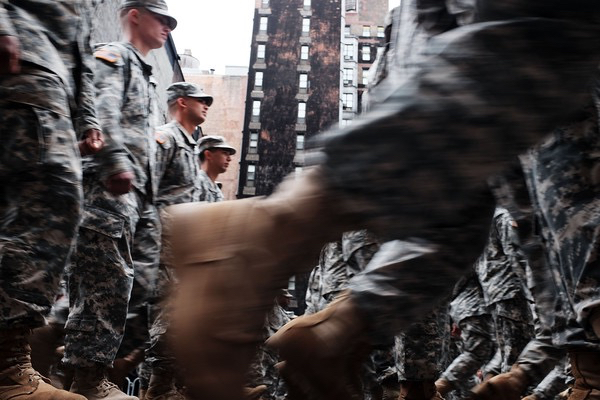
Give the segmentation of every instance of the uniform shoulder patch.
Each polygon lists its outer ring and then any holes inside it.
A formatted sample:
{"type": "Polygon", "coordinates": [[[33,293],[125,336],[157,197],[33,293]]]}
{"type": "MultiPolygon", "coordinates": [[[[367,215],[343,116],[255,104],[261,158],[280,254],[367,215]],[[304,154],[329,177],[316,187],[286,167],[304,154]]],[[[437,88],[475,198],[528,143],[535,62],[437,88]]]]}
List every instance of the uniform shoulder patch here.
{"type": "Polygon", "coordinates": [[[104,46],[95,50],[94,54],[95,58],[102,60],[110,64],[119,65],[123,64],[122,55],[118,48],[114,46],[104,46]]]}
{"type": "Polygon", "coordinates": [[[166,132],[162,131],[156,131],[155,134],[155,139],[157,143],[161,144],[161,145],[166,143],[167,139],[167,137],[166,132]]]}

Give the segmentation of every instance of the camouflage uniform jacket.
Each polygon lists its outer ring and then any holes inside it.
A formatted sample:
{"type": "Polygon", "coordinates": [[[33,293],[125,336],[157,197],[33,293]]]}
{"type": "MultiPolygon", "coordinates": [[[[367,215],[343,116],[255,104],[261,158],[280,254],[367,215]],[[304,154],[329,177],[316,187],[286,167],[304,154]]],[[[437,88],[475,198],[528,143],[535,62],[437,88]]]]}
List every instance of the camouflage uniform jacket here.
{"type": "Polygon", "coordinates": [[[481,287],[475,273],[471,273],[460,280],[455,287],[455,295],[451,302],[450,301],[449,313],[454,323],[458,324],[462,320],[469,317],[490,314],[485,304],[481,287]]]}
{"type": "Polygon", "coordinates": [[[152,67],[144,61],[143,56],[129,43],[115,42],[98,47],[94,54],[97,60],[95,77],[98,113],[100,117],[102,129],[105,136],[105,148],[84,164],[85,169],[100,167],[100,179],[129,170],[135,173],[135,188],[145,195],[156,194],[156,182],[152,182],[152,174],[155,162],[156,142],[153,137],[153,130],[156,124],[157,113],[156,90],[156,82],[152,74],[152,67]]]}
{"type": "Polygon", "coordinates": [[[518,240],[514,222],[507,210],[498,207],[495,212],[488,242],[484,252],[477,262],[475,267],[483,292],[485,301],[488,306],[499,301],[513,298],[523,291],[524,283],[520,277],[522,268],[520,262],[523,258],[520,254],[517,246],[518,240]]]}
{"type": "Polygon", "coordinates": [[[158,144],[156,156],[156,180],[158,184],[158,190],[155,202],[156,206],[160,209],[173,204],[193,202],[199,201],[202,193],[199,177],[200,171],[198,148],[197,143],[178,121],[173,121],[156,129],[155,137],[158,144]]]}
{"type": "Polygon", "coordinates": [[[210,203],[223,201],[224,197],[222,192],[215,182],[212,181],[205,171],[200,170],[199,179],[199,184],[201,188],[200,201],[205,201],[210,203]]]}
{"type": "Polygon", "coordinates": [[[24,74],[6,77],[13,89],[6,100],[23,103],[50,110],[73,119],[76,131],[80,134],[90,129],[99,129],[94,102],[95,97],[93,82],[93,58],[91,54],[90,39],[92,1],[88,0],[53,1],[29,0],[16,2],[0,1],[0,35],[9,35],[17,37],[20,43],[20,57],[24,74]],[[56,97],[62,98],[65,94],[58,96],[50,96],[50,90],[66,90],[69,100],[69,105],[52,100],[56,97]]]}

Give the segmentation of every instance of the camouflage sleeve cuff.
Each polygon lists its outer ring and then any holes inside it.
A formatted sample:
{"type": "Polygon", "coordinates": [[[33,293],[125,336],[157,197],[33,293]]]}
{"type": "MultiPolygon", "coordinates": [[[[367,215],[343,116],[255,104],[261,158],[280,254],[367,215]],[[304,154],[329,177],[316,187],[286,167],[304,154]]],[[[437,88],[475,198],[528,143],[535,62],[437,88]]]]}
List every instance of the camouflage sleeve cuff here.
{"type": "Polygon", "coordinates": [[[125,157],[114,157],[105,161],[102,169],[101,178],[104,182],[108,177],[124,172],[133,172],[129,160],[125,157]]]}
{"type": "Polygon", "coordinates": [[[101,131],[101,127],[97,121],[87,121],[87,122],[80,125],[79,124],[78,131],[79,137],[83,137],[84,134],[88,131],[92,129],[98,130],[101,131]]]}

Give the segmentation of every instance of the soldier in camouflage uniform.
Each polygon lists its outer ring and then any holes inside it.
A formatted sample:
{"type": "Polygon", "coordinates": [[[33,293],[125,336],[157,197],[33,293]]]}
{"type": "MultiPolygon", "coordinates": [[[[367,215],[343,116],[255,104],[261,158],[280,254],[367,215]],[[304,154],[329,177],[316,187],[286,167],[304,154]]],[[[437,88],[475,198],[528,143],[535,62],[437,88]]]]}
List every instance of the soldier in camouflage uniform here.
{"type": "Polygon", "coordinates": [[[202,190],[201,191],[200,201],[205,201],[210,203],[223,201],[224,197],[222,192],[216,181],[219,174],[226,172],[232,157],[237,151],[228,144],[222,136],[203,136],[199,141],[201,168],[199,177],[202,190]]]}
{"type": "Polygon", "coordinates": [[[531,383],[539,382],[563,357],[564,351],[568,351],[571,368],[576,379],[570,398],[600,399],[600,378],[597,373],[600,362],[600,330],[594,317],[600,301],[600,288],[596,254],[598,209],[595,171],[597,167],[598,137],[598,106],[597,95],[598,81],[594,85],[594,99],[572,123],[554,131],[547,140],[532,149],[520,158],[534,211],[540,239],[545,251],[545,259],[532,269],[533,280],[541,287],[534,290],[541,331],[536,333],[536,340],[530,342],[520,356],[510,373],[498,376],[485,387],[480,388],[480,399],[492,399],[500,391],[508,392],[506,399],[517,399],[531,383]]]}
{"type": "Polygon", "coordinates": [[[450,303],[450,309],[449,313],[457,332],[460,336],[461,341],[459,346],[461,354],[452,361],[436,382],[440,394],[444,396],[451,391],[456,389],[463,395],[467,394],[470,388],[469,384],[471,379],[482,366],[490,360],[493,351],[492,318],[485,304],[481,287],[474,271],[460,280],[457,284],[454,291],[455,296],[450,303]]]}
{"type": "Polygon", "coordinates": [[[32,329],[43,325],[59,291],[59,283],[73,248],[81,214],[82,199],[81,182],[81,155],[99,150],[102,144],[95,108],[90,40],[92,0],[40,1],[0,2],[0,97],[2,137],[0,163],[0,399],[85,399],[81,396],[54,388],[33,369],[30,362],[29,336],[32,329]],[[77,149],[77,137],[83,140],[77,149]]]}
{"type": "Polygon", "coordinates": [[[506,209],[498,207],[495,212],[488,242],[485,251],[475,264],[475,269],[477,273],[485,301],[490,310],[494,323],[496,335],[496,343],[501,356],[500,360],[500,372],[507,372],[532,337],[532,319],[530,311],[530,300],[526,296],[524,288],[526,284],[522,279],[525,275],[524,256],[520,253],[516,229],[516,223],[506,209]]]}
{"type": "MultiPolygon", "coordinates": [[[[169,205],[199,201],[203,194],[203,189],[200,183],[199,147],[197,141],[193,139],[192,135],[197,126],[205,122],[208,110],[213,101],[213,97],[205,93],[198,85],[178,81],[167,88],[169,110],[173,121],[156,129],[155,138],[157,144],[156,163],[156,180],[158,184],[158,191],[156,197],[156,205],[159,211],[169,205]]],[[[175,281],[171,268],[166,261],[166,257],[162,257],[153,302],[149,312],[151,320],[150,345],[146,352],[146,360],[152,372],[145,399],[182,399],[186,398],[177,390],[175,383],[176,371],[175,361],[169,348],[167,335],[168,327],[168,306],[165,302],[175,281]]]]}
{"type": "MultiPolygon", "coordinates": [[[[324,242],[334,240],[344,231],[366,226],[386,240],[411,238],[401,253],[384,244],[365,272],[350,281],[351,296],[334,303],[317,317],[297,318],[268,341],[280,350],[289,372],[305,383],[297,388],[326,396],[347,394],[348,367],[364,343],[377,343],[428,313],[477,258],[483,248],[494,204],[485,184],[487,179],[558,124],[569,120],[587,98],[589,82],[600,60],[597,42],[600,4],[591,0],[515,0],[506,2],[478,1],[475,23],[430,38],[424,51],[427,57],[410,79],[390,86],[388,95],[365,116],[352,125],[319,137],[316,142],[323,149],[311,158],[319,167],[287,182],[267,198],[171,210],[178,266],[187,279],[177,295],[180,340],[199,340],[196,348],[181,347],[182,360],[194,378],[188,382],[195,393],[207,393],[214,399],[236,398],[249,360],[246,350],[258,340],[261,322],[276,289],[293,273],[306,270],[324,242]],[[242,293],[237,304],[211,302],[217,293],[234,287],[242,293]],[[210,369],[209,358],[218,342],[221,356],[230,360],[226,369],[210,369]],[[217,246],[203,255],[189,244],[210,236],[217,246]],[[216,376],[226,376],[232,385],[218,386],[198,377],[210,370],[216,376]],[[220,222],[218,232],[199,223],[209,218],[220,222]],[[310,348],[323,357],[308,357],[297,348],[310,348]],[[215,324],[212,316],[232,313],[215,324]],[[339,376],[332,385],[331,376],[339,376]]],[[[446,2],[428,0],[443,9],[446,2]]]]}
{"type": "Polygon", "coordinates": [[[305,298],[306,306],[305,313],[303,314],[308,315],[313,314],[325,308],[327,304],[325,300],[322,295],[323,290],[322,273],[322,268],[320,263],[314,267],[309,276],[307,290],[305,298]]]}
{"type": "MultiPolygon", "coordinates": [[[[84,163],[84,216],[72,265],[68,272],[68,285],[70,301],[70,314],[66,324],[65,352],[64,361],[75,368],[75,376],[71,391],[83,394],[89,399],[131,399],[106,379],[106,371],[112,364],[122,339],[134,274],[133,254],[136,231],[149,228],[143,216],[151,215],[156,184],[152,177],[155,153],[153,130],[157,117],[154,79],[151,66],[143,58],[153,49],[161,48],[177,21],[169,15],[165,0],[123,0],[119,10],[126,41],[101,46],[96,51],[96,93],[100,122],[106,137],[106,145],[103,150],[84,163]]],[[[157,255],[157,248],[148,249],[157,255]]]]}
{"type": "MultiPolygon", "coordinates": [[[[261,345],[258,349],[255,359],[251,365],[249,372],[249,378],[250,384],[256,388],[260,388],[263,384],[267,389],[261,394],[261,399],[266,400],[282,400],[286,399],[287,389],[275,366],[279,361],[278,356],[276,352],[261,345]]],[[[275,300],[273,309],[266,316],[264,327],[264,340],[268,339],[283,326],[292,319],[280,302],[282,297],[292,297],[289,293],[287,289],[283,289],[275,300]]]]}

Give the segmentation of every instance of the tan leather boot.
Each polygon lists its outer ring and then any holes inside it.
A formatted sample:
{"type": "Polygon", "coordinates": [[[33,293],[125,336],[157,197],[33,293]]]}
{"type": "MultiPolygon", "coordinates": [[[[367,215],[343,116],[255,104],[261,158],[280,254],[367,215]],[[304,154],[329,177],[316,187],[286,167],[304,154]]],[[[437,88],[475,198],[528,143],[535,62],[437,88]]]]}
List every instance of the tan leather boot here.
{"type": "Polygon", "coordinates": [[[262,394],[266,392],[268,388],[267,387],[266,385],[259,385],[255,387],[245,387],[243,391],[244,391],[244,399],[249,400],[258,400],[260,399],[262,394]]]}
{"type": "Polygon", "coordinates": [[[255,353],[255,347],[263,341],[262,330],[265,315],[270,309],[278,290],[286,287],[289,277],[295,273],[311,270],[323,244],[339,236],[346,229],[335,210],[340,203],[327,196],[327,190],[315,171],[303,173],[299,179],[285,182],[276,193],[267,198],[256,198],[208,204],[182,204],[167,208],[165,218],[165,247],[170,249],[179,284],[174,296],[171,333],[174,340],[172,346],[185,373],[187,390],[191,398],[200,397],[215,400],[238,400],[243,397],[243,387],[246,381],[246,372],[255,353]],[[321,224],[329,229],[320,229],[321,224]]]}
{"type": "Polygon", "coordinates": [[[98,364],[98,366],[87,368],[77,368],[75,371],[74,380],[70,389],[71,392],[80,394],[89,400],[140,400],[136,397],[130,396],[121,391],[118,386],[108,380],[107,375],[107,367],[98,364]]]}
{"type": "Polygon", "coordinates": [[[454,390],[454,386],[450,382],[445,379],[439,378],[435,383],[437,390],[440,394],[442,396],[444,396],[453,390],[454,390]]]}
{"type": "Polygon", "coordinates": [[[299,317],[289,322],[266,341],[267,346],[278,351],[281,359],[286,361],[280,366],[280,372],[288,385],[290,400],[301,399],[346,400],[363,398],[361,383],[361,367],[369,352],[370,347],[363,333],[365,326],[362,316],[345,291],[325,309],[315,314],[299,317]]]}
{"type": "Polygon", "coordinates": [[[49,384],[49,380],[43,377],[36,371],[32,368],[30,356],[31,350],[27,340],[31,331],[23,329],[11,330],[0,331],[0,400],[85,400],[85,397],[70,393],[66,391],[58,389],[49,384]]]}
{"type": "Polygon", "coordinates": [[[187,398],[175,387],[174,371],[167,370],[160,368],[154,368],[149,382],[149,386],[145,394],[145,400],[184,400],[187,398]]]}
{"type": "Polygon", "coordinates": [[[600,400],[600,352],[593,352],[569,352],[569,356],[572,374],[575,378],[575,383],[568,397],[569,400],[600,400]]]}
{"type": "Polygon", "coordinates": [[[526,373],[515,364],[509,372],[500,374],[481,384],[472,389],[471,395],[473,400],[520,400],[522,393],[524,393],[528,386],[530,380],[526,373]]]}

